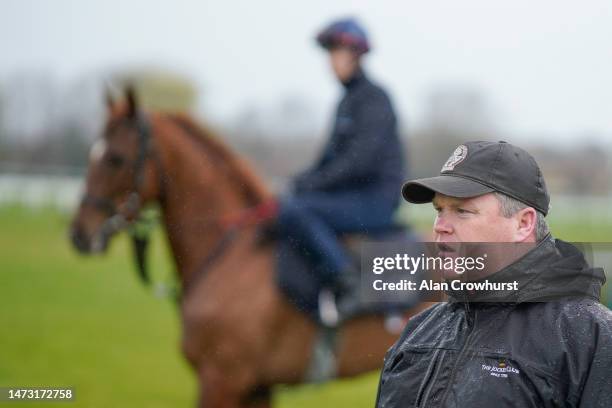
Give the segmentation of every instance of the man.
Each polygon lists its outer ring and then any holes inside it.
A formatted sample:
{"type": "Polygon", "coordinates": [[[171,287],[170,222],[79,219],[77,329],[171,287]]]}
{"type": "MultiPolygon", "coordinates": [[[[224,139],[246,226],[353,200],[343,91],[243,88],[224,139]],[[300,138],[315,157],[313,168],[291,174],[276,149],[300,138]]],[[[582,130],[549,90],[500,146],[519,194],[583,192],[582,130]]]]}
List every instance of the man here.
{"type": "Polygon", "coordinates": [[[328,51],[333,72],[344,88],[345,92],[338,106],[331,136],[321,156],[313,167],[296,177],[293,186],[293,194],[281,200],[278,220],[281,236],[294,244],[302,254],[306,254],[318,273],[323,287],[331,288],[337,295],[342,289],[341,274],[352,268],[352,263],[338,239],[337,234],[355,232],[368,233],[392,228],[394,212],[399,204],[397,186],[401,181],[404,169],[403,151],[397,132],[394,110],[385,91],[368,80],[361,63],[363,56],[370,48],[367,36],[363,28],[351,18],[333,22],[317,36],[318,44],[328,51]]]}
{"type": "Polygon", "coordinates": [[[446,247],[461,242],[533,243],[533,248],[513,263],[490,275],[488,279],[512,279],[518,281],[518,291],[493,291],[484,294],[449,292],[449,301],[437,304],[411,319],[400,338],[387,354],[380,380],[376,407],[612,407],[612,313],[599,302],[600,287],[605,281],[602,269],[589,267],[580,252],[572,245],[551,237],[544,218],[549,210],[549,196],[540,170],[534,159],[524,150],[504,142],[468,142],[458,147],[444,165],[439,176],[407,182],[402,191],[404,198],[411,203],[432,202],[437,213],[434,225],[435,241],[446,247]]]}

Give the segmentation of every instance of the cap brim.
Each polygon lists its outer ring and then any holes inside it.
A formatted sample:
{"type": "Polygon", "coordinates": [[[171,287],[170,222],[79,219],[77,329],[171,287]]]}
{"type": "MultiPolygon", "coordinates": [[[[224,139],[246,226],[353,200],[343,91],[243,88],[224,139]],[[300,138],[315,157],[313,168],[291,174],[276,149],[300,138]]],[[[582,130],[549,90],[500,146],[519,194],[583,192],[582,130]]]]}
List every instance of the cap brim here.
{"type": "Polygon", "coordinates": [[[451,197],[464,198],[474,197],[495,191],[494,189],[473,180],[462,177],[447,175],[440,175],[440,176],[409,181],[402,186],[402,194],[405,200],[409,202],[418,204],[431,202],[437,192],[451,197]]]}

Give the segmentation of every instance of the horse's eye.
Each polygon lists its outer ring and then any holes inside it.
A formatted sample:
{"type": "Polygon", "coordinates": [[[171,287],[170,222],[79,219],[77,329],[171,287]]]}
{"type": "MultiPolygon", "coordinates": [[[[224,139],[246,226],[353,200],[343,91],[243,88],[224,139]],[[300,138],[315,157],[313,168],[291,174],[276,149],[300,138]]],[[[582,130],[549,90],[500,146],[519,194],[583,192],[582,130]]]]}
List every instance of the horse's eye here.
{"type": "Polygon", "coordinates": [[[105,160],[106,163],[112,167],[118,168],[119,167],[123,166],[124,162],[125,164],[125,160],[122,156],[115,154],[110,153],[112,154],[108,154],[105,160]]]}

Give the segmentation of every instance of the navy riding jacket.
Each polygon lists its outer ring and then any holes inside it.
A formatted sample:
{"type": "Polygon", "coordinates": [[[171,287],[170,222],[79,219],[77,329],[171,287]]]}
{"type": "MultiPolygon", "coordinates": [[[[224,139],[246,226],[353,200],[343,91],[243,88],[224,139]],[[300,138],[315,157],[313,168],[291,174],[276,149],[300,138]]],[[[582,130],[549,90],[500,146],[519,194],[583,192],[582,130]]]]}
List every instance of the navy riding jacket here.
{"type": "Polygon", "coordinates": [[[405,179],[405,166],[403,152],[397,130],[397,121],[390,99],[384,90],[370,81],[360,69],[344,86],[346,91],[338,107],[332,134],[316,165],[296,178],[294,187],[297,193],[311,191],[324,191],[329,192],[359,190],[375,191],[382,198],[386,197],[390,200],[396,200],[395,205],[399,202],[401,184],[405,179]]]}

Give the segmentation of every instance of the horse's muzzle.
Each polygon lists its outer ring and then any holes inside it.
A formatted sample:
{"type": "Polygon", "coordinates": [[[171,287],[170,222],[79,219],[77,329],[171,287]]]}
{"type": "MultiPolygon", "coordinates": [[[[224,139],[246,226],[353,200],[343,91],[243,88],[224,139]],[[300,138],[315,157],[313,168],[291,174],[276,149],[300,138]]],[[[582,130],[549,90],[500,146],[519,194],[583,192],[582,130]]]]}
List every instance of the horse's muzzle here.
{"type": "Polygon", "coordinates": [[[70,239],[74,247],[79,253],[84,254],[100,253],[106,250],[108,243],[108,235],[103,233],[95,234],[94,238],[89,236],[82,227],[78,225],[73,225],[70,231],[70,239]]]}
{"type": "Polygon", "coordinates": [[[70,239],[74,247],[78,252],[82,254],[86,254],[91,252],[91,240],[87,236],[83,229],[76,225],[71,227],[70,232],[70,239]]]}

